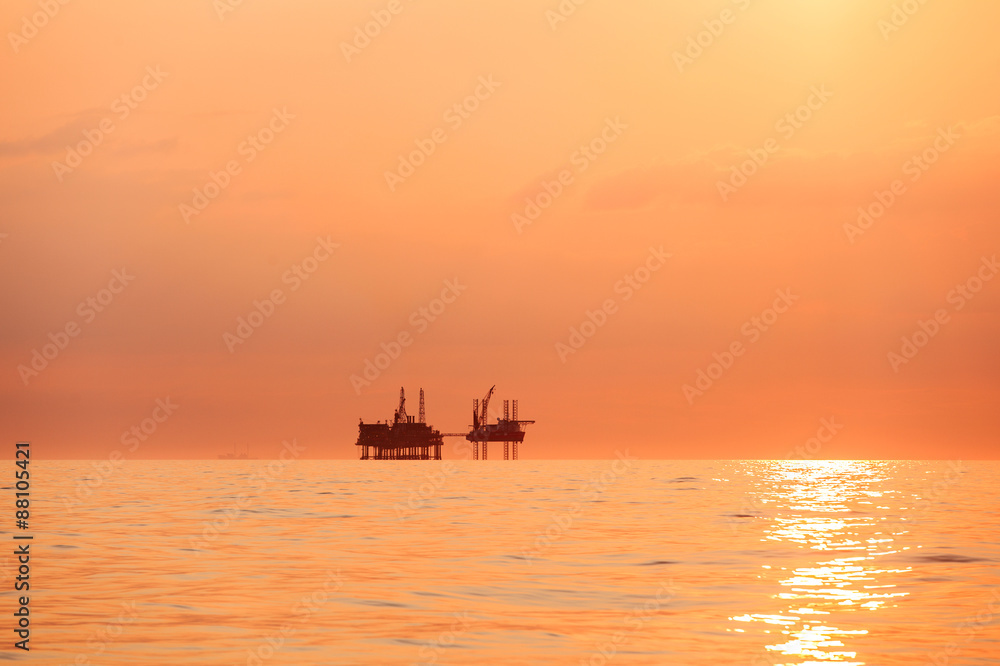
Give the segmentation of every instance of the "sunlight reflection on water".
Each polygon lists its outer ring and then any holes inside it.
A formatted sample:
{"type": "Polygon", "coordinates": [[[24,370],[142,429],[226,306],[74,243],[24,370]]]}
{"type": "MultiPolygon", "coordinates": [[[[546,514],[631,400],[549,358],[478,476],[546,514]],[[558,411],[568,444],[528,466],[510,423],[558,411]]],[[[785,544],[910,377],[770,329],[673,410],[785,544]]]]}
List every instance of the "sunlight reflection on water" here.
{"type": "Polygon", "coordinates": [[[766,650],[781,656],[768,662],[780,666],[821,664],[833,662],[861,666],[857,651],[850,649],[852,637],[869,635],[863,621],[850,614],[878,611],[887,607],[896,607],[899,600],[910,593],[897,590],[900,577],[913,571],[913,567],[880,566],[883,557],[909,550],[912,546],[896,546],[896,539],[909,531],[885,515],[868,515],[861,507],[898,491],[874,489],[890,478],[894,463],[874,461],[757,461],[747,463],[762,487],[783,488],[784,492],[767,494],[773,521],[763,529],[763,540],[794,543],[832,558],[793,568],[781,567],[775,581],[780,585],[771,598],[788,603],[780,614],[747,613],[730,617],[733,622],[773,625],[781,640],[767,644],[766,650]]]}

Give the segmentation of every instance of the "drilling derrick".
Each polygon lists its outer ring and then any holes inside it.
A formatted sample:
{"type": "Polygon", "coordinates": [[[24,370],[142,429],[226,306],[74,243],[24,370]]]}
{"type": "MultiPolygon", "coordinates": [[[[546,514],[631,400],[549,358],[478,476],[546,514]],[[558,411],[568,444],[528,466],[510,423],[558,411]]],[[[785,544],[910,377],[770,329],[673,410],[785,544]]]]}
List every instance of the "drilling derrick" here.
{"type": "Polygon", "coordinates": [[[401,387],[399,405],[394,416],[394,423],[402,422],[405,423],[409,420],[406,413],[405,406],[405,393],[403,387],[401,387]]]}

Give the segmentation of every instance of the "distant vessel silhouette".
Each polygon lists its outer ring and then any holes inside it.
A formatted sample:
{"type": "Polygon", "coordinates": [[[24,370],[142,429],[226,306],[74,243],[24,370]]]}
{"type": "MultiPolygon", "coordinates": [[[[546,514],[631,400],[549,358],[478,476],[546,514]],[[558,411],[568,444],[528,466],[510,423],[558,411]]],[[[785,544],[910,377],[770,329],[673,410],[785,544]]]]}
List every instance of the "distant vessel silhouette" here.
{"type": "Polygon", "coordinates": [[[236,451],[236,445],[234,442],[233,447],[233,452],[218,455],[218,459],[229,460],[253,460],[249,456],[249,446],[247,443],[245,452],[237,454],[236,451]]]}

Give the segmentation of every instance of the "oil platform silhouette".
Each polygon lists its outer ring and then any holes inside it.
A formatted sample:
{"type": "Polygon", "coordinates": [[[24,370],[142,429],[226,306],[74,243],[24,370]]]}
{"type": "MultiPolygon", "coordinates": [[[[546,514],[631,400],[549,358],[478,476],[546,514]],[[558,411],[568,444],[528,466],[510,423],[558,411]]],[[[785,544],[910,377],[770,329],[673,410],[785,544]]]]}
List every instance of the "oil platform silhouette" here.
{"type": "Polygon", "coordinates": [[[392,422],[366,424],[361,420],[359,424],[359,435],[356,445],[362,447],[360,459],[393,460],[441,460],[442,434],[426,423],[423,388],[420,391],[419,422],[405,412],[405,391],[401,386],[399,403],[392,422]]]}
{"type": "Polygon", "coordinates": [[[524,441],[524,426],[535,422],[531,420],[518,420],[518,403],[516,399],[503,401],[503,417],[493,424],[488,424],[488,406],[496,386],[490,388],[483,400],[473,399],[473,422],[468,433],[442,433],[426,423],[424,391],[420,388],[419,421],[406,413],[404,387],[400,389],[399,403],[392,421],[369,423],[359,422],[359,435],[355,446],[360,446],[360,460],[441,460],[443,437],[463,437],[473,444],[473,459],[478,460],[481,446],[483,460],[487,460],[488,442],[504,442],[504,460],[510,459],[511,445],[514,460],[518,459],[518,444],[524,441]]]}

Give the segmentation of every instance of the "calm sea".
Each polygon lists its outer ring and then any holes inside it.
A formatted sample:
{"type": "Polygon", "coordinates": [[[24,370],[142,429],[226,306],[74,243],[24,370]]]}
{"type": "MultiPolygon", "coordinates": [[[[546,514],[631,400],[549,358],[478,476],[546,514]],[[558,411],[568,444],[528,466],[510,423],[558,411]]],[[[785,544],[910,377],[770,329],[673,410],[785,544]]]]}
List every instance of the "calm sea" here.
{"type": "MultiPolygon", "coordinates": [[[[624,451],[609,461],[129,461],[112,471],[79,461],[32,462],[31,653],[11,651],[13,620],[8,609],[3,657],[53,664],[740,664],[958,665],[1000,663],[1000,462],[642,461],[628,459],[624,451]]],[[[6,555],[4,580],[11,581],[16,564],[6,555]]],[[[15,607],[8,583],[5,608],[15,607]]]]}

